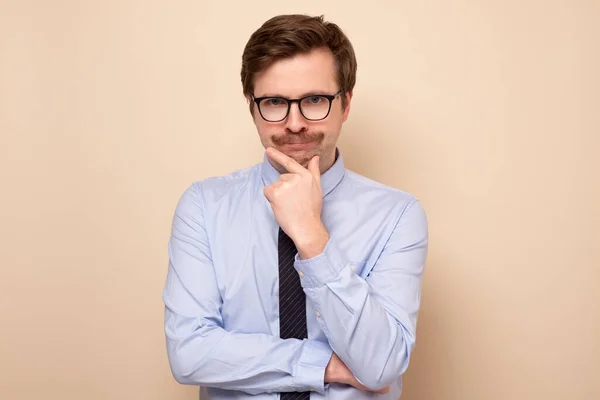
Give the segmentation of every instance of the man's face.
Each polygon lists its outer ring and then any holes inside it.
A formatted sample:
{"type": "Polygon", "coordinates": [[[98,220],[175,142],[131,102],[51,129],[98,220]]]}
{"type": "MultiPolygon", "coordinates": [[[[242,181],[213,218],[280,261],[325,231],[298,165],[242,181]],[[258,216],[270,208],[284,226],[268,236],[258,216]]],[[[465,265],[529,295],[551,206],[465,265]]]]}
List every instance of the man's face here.
{"type": "MultiPolygon", "coordinates": [[[[350,108],[351,93],[347,95],[347,103],[345,111],[342,106],[341,94],[332,100],[330,113],[324,120],[312,121],[305,118],[300,111],[298,103],[292,103],[287,118],[279,122],[269,122],[263,119],[255,103],[253,110],[253,119],[264,147],[274,147],[295,160],[305,167],[315,155],[319,155],[321,172],[330,167],[334,163],[336,145],[342,125],[346,121],[350,108]]],[[[340,90],[336,77],[336,69],[333,56],[328,49],[316,49],[309,53],[278,61],[257,75],[255,79],[254,97],[277,96],[290,99],[296,99],[311,95],[333,95],[340,90]]],[[[281,166],[275,165],[282,173],[281,166]]],[[[306,100],[312,102],[317,98],[306,100]]],[[[277,101],[271,103],[277,105],[277,101]]]]}

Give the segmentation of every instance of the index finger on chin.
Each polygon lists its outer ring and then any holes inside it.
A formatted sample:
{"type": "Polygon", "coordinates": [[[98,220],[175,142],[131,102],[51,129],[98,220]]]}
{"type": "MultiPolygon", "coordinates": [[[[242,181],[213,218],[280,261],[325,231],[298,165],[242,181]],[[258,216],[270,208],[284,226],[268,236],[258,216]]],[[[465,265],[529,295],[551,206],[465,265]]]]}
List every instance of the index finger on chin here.
{"type": "Polygon", "coordinates": [[[284,167],[288,172],[301,174],[306,172],[307,170],[301,165],[292,158],[286,155],[280,151],[272,147],[266,148],[267,155],[284,167]]]}

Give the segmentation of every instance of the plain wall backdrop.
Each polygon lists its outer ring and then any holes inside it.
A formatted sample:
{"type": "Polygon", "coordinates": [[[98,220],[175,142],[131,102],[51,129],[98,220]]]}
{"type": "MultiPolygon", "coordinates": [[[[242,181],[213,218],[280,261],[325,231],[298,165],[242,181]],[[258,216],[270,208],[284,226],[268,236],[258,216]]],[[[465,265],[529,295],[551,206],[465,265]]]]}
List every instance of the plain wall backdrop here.
{"type": "Polygon", "coordinates": [[[342,26],[354,45],[360,65],[351,113],[339,143],[349,169],[417,195],[429,215],[431,238],[415,352],[405,379],[404,400],[600,399],[600,55],[600,2],[592,1],[350,1],[250,2],[127,0],[93,1],[2,1],[0,7],[0,399],[196,400],[197,388],[178,385],[170,375],[165,348],[161,294],[168,262],[167,245],[174,208],[181,193],[191,182],[261,162],[263,151],[243,97],[239,74],[242,50],[251,33],[273,15],[283,13],[321,14],[342,26]]]}

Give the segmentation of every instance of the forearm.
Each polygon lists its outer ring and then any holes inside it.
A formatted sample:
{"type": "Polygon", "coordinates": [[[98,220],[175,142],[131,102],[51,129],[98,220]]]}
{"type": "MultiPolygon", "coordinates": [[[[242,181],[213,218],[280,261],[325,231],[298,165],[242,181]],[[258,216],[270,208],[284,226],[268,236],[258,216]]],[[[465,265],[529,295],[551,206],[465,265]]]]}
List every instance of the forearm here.
{"type": "Polygon", "coordinates": [[[421,206],[415,201],[405,209],[380,252],[372,257],[376,259],[374,264],[358,271],[346,258],[333,239],[328,240],[321,253],[310,259],[296,259],[295,266],[301,274],[301,282],[308,298],[317,312],[317,319],[333,350],[347,366],[361,383],[372,389],[382,388],[392,383],[407,369],[411,353],[415,343],[416,323],[420,300],[420,291],[428,240],[426,217],[421,206]]]}
{"type": "Polygon", "coordinates": [[[232,333],[213,325],[193,326],[198,324],[197,320],[183,318],[172,313],[167,319],[166,329],[168,357],[174,377],[179,383],[242,391],[252,394],[267,392],[307,391],[313,390],[323,392],[325,369],[332,354],[331,348],[325,343],[312,340],[281,339],[272,335],[232,333]]]}
{"type": "Polygon", "coordinates": [[[392,383],[406,370],[410,353],[414,344],[414,338],[402,325],[398,320],[394,319],[370,293],[369,284],[353,272],[352,265],[342,269],[338,276],[319,286],[305,289],[307,296],[319,312],[318,323],[328,339],[330,346],[360,382],[371,389],[380,389],[392,383]]]}
{"type": "Polygon", "coordinates": [[[332,354],[329,344],[310,340],[284,340],[276,336],[258,333],[232,333],[224,329],[225,323],[221,314],[223,304],[216,278],[204,218],[204,210],[200,185],[192,185],[181,197],[175,213],[169,247],[169,265],[163,295],[165,307],[165,328],[168,356],[173,375],[179,383],[242,391],[252,394],[269,392],[304,391],[314,390],[323,392],[325,368],[332,354]]]}
{"type": "MultiPolygon", "coordinates": [[[[296,240],[299,254],[297,268],[309,268],[309,276],[304,279],[305,292],[319,313],[318,321],[334,350],[340,358],[350,364],[350,369],[357,379],[367,387],[377,389],[387,386],[405,370],[410,350],[406,348],[407,344],[400,326],[370,294],[370,290],[366,281],[358,277],[354,272],[355,267],[344,262],[343,257],[331,242],[328,233],[322,224],[317,224],[310,234],[296,240]],[[312,263],[304,261],[312,259],[312,263]]],[[[305,271],[300,275],[305,277],[305,271]]]]}

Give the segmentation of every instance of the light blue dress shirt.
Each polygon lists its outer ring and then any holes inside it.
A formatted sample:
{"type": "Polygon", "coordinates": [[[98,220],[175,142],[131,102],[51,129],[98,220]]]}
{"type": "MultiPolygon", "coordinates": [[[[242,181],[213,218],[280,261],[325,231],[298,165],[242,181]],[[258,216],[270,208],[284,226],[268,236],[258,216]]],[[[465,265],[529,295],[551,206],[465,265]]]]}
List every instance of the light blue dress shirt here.
{"type": "Polygon", "coordinates": [[[201,399],[231,399],[276,400],[282,391],[312,391],[311,400],[399,399],[402,388],[402,375],[408,367],[410,355],[414,347],[422,279],[428,244],[427,218],[420,202],[405,192],[388,187],[345,169],[340,151],[334,165],[322,175],[323,205],[322,220],[331,237],[323,252],[312,259],[301,260],[296,256],[295,264],[306,296],[308,340],[279,339],[277,223],[263,191],[264,186],[276,181],[280,175],[265,156],[263,162],[243,170],[193,183],[182,195],[176,207],[168,248],[169,264],[164,290],[166,344],[172,373],[179,383],[201,386],[201,399]],[[382,388],[391,385],[390,393],[383,395],[359,390],[347,385],[324,382],[324,373],[332,352],[336,353],[361,383],[371,388],[382,388]]]}

